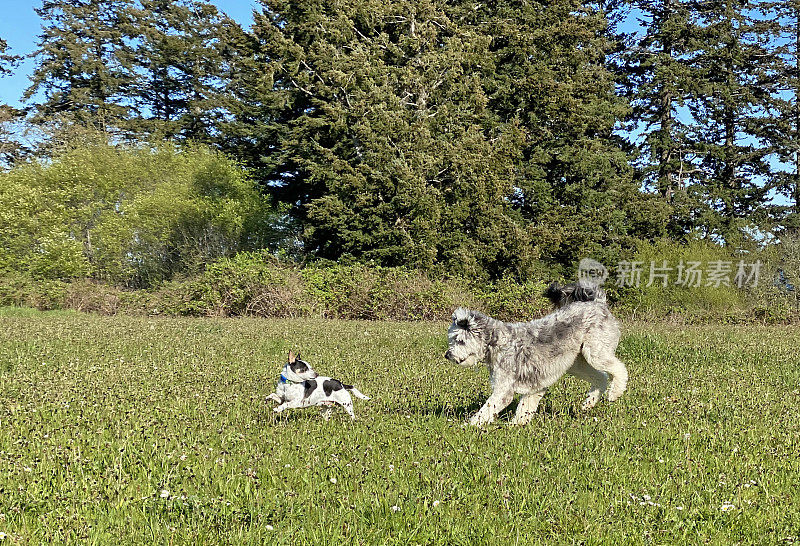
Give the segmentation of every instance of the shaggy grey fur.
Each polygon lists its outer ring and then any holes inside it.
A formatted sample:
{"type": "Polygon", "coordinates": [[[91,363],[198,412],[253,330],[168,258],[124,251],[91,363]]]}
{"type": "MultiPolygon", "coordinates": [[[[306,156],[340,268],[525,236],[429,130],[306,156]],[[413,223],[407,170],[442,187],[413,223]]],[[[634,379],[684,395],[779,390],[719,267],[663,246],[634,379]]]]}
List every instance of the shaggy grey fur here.
{"type": "Polygon", "coordinates": [[[605,303],[604,293],[596,285],[590,292],[577,285],[563,300],[559,297],[560,308],[543,318],[524,323],[508,323],[497,320],[478,312],[460,308],[454,312],[452,324],[448,331],[449,348],[444,357],[460,365],[472,366],[484,361],[489,369],[492,393],[486,403],[469,421],[472,425],[481,425],[493,421],[497,414],[511,403],[515,394],[523,395],[512,423],[525,424],[531,420],[546,389],[567,373],[588,381],[591,387],[582,406],[586,409],[594,407],[607,387],[609,401],[615,400],[625,391],[628,375],[625,365],[614,355],[620,336],[618,324],[605,303]],[[589,298],[589,301],[573,301],[577,298],[589,298]]]}

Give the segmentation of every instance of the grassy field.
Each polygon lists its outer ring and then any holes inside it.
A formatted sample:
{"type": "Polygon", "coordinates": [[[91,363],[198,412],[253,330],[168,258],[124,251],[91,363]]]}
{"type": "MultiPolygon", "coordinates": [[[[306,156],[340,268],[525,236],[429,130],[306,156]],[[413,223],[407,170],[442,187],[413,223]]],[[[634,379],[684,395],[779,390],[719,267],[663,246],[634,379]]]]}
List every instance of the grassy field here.
{"type": "Polygon", "coordinates": [[[730,543],[786,544],[800,540],[800,331],[787,327],[703,327],[682,329],[655,325],[625,325],[619,353],[630,369],[629,390],[619,402],[580,412],[585,384],[567,377],[548,393],[534,422],[526,428],[509,427],[507,412],[498,425],[481,430],[459,426],[488,396],[487,372],[459,369],[444,360],[446,324],[234,319],[157,319],[7,312],[0,316],[0,543],[163,544],[531,544],[730,543]],[[373,400],[355,400],[359,420],[352,424],[341,411],[325,423],[315,408],[274,415],[264,402],[291,347],[322,372],[355,384],[373,400]]]}

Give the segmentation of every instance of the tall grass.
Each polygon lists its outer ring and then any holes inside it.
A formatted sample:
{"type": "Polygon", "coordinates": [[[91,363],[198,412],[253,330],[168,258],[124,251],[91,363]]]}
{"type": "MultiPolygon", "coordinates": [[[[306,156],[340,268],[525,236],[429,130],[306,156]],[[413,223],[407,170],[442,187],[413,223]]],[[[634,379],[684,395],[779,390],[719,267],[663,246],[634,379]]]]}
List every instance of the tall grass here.
{"type": "Polygon", "coordinates": [[[447,324],[282,319],[156,319],[47,314],[3,316],[0,340],[0,531],[10,544],[459,544],[648,543],[777,544],[797,541],[800,515],[795,499],[800,473],[800,367],[800,333],[789,327],[702,326],[690,328],[625,324],[619,353],[632,374],[627,393],[615,404],[604,402],[586,414],[578,409],[587,385],[568,377],[551,389],[534,421],[525,428],[507,427],[509,413],[486,431],[460,426],[490,393],[486,371],[458,369],[443,360],[447,324]],[[263,399],[273,388],[288,349],[298,350],[321,371],[355,384],[373,400],[356,402],[357,421],[353,424],[341,412],[325,423],[314,408],[274,415],[263,399]]]}

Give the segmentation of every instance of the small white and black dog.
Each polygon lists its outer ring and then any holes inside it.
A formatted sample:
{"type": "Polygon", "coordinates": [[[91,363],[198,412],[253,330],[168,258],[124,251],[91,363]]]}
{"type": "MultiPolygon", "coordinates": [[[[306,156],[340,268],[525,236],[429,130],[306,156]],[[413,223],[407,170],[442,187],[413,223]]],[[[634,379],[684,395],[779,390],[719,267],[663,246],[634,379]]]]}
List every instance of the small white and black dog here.
{"type": "Polygon", "coordinates": [[[510,404],[516,393],[522,396],[511,424],[523,425],[530,421],[547,389],[567,372],[591,384],[583,409],[593,408],[607,388],[609,401],[616,400],[625,391],[628,378],[627,368],[615,355],[620,336],[619,326],[608,308],[604,291],[587,280],[563,287],[552,284],[545,293],[558,309],[543,318],[523,323],[508,323],[493,319],[479,312],[459,308],[454,312],[448,334],[448,349],[444,357],[459,365],[470,367],[484,361],[489,369],[492,393],[481,409],[469,420],[470,424],[479,426],[493,421],[498,413],[510,404]]]}
{"type": "MultiPolygon", "coordinates": [[[[331,406],[338,404],[342,406],[352,419],[355,419],[352,400],[350,392],[358,398],[366,400],[371,399],[352,386],[344,384],[333,378],[318,375],[309,364],[290,351],[287,362],[283,368],[276,388],[276,392],[269,395],[266,400],[273,400],[281,404],[272,410],[279,413],[288,408],[301,408],[313,406],[331,406]]],[[[327,420],[330,415],[329,407],[327,412],[323,412],[323,417],[327,420]]]]}

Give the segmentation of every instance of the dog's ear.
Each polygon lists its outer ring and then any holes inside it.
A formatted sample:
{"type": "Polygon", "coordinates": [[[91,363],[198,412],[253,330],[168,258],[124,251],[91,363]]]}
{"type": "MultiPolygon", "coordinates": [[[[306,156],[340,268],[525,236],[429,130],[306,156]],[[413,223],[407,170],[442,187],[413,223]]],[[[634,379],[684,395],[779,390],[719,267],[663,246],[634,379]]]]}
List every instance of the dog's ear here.
{"type": "Polygon", "coordinates": [[[290,363],[294,363],[297,359],[297,358],[292,350],[290,350],[288,356],[288,362],[290,363]]]}

